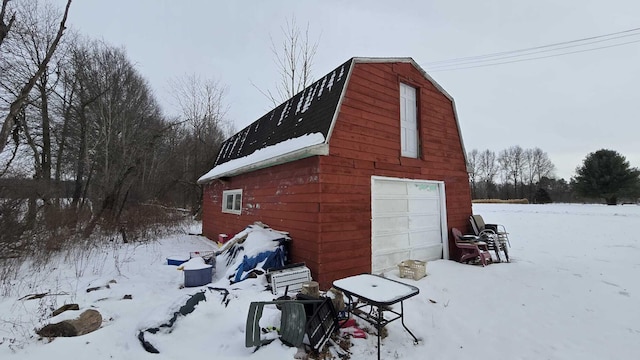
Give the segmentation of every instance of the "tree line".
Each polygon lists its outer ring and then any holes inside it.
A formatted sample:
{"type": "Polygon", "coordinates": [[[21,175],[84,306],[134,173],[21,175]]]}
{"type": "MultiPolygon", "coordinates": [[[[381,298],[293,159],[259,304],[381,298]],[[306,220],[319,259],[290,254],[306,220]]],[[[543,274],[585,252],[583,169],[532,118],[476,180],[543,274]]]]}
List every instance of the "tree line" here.
{"type": "MultiPolygon", "coordinates": [[[[494,198],[505,199],[526,198],[533,202],[545,200],[536,198],[536,194],[539,187],[543,185],[547,188],[554,179],[553,173],[555,168],[547,153],[539,148],[525,149],[516,145],[500,151],[497,153],[489,149],[481,150],[474,149],[467,154],[467,162],[472,195],[473,199],[485,199],[494,198]]],[[[554,187],[561,185],[553,183],[554,187]]]]}
{"type": "Polygon", "coordinates": [[[524,149],[516,145],[500,151],[497,155],[493,150],[480,150],[474,149],[467,154],[467,166],[473,199],[527,199],[529,203],[570,202],[604,202],[613,206],[621,202],[637,202],[640,195],[640,170],[631,166],[624,156],[613,150],[603,149],[588,154],[583,161],[576,169],[576,175],[568,182],[564,179],[557,179],[554,175],[555,166],[544,151],[539,148],[524,149]]]}
{"type": "Polygon", "coordinates": [[[0,229],[10,228],[14,239],[42,224],[50,223],[58,225],[65,223],[88,236],[99,225],[105,227],[122,225],[123,214],[130,210],[129,205],[154,203],[184,208],[194,212],[200,207],[201,195],[196,179],[208,170],[221,143],[233,130],[225,117],[225,87],[216,81],[195,75],[186,75],[171,82],[181,114],[176,117],[166,117],[147,81],[138,71],[124,49],[95,39],[90,39],[66,27],[66,20],[72,0],[62,10],[48,2],[2,0],[0,19],[0,116],[3,121],[0,139],[0,179],[22,179],[28,188],[30,182],[38,182],[28,199],[6,198],[0,204],[0,229]],[[63,199],[58,193],[61,188],[67,189],[63,199]]]}

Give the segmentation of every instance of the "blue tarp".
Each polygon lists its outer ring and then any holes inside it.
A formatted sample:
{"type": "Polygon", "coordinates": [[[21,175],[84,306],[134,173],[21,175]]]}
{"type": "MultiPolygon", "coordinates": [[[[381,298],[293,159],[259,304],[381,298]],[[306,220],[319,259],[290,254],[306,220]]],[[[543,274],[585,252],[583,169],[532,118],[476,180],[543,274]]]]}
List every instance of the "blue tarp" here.
{"type": "Polygon", "coordinates": [[[242,262],[237,268],[234,282],[244,281],[248,277],[248,273],[243,276],[244,273],[256,268],[256,266],[264,261],[262,267],[263,269],[274,268],[278,268],[284,266],[285,262],[285,255],[282,246],[278,246],[274,251],[266,251],[250,258],[245,255],[242,262]]]}

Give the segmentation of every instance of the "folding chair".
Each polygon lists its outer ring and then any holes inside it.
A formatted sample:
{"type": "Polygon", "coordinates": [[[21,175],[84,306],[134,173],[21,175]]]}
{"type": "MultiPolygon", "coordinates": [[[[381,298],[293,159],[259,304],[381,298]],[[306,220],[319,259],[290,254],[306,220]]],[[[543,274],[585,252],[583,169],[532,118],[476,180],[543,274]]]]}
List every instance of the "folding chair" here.
{"type": "Polygon", "coordinates": [[[508,233],[503,225],[497,224],[486,224],[481,215],[470,215],[470,221],[475,235],[480,237],[482,240],[487,242],[489,249],[493,249],[496,254],[498,262],[501,262],[500,251],[503,251],[507,262],[509,262],[508,246],[510,246],[510,242],[508,237],[508,233]]]}

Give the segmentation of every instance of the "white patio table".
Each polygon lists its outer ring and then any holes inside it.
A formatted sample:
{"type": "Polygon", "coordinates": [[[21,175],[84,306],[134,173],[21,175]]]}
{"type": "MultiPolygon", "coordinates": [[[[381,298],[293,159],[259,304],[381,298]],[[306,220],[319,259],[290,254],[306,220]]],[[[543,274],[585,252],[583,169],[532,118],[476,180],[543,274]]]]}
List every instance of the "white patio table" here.
{"type": "Polygon", "coordinates": [[[380,359],[380,333],[381,329],[391,322],[400,319],[404,328],[413,338],[415,344],[419,341],[413,333],[408,329],[404,323],[404,312],[403,301],[418,294],[419,290],[417,287],[377,275],[373,274],[361,274],[333,281],[333,285],[336,289],[340,290],[347,296],[349,312],[374,325],[377,331],[378,343],[378,359],[380,359]],[[391,306],[399,302],[400,304],[400,311],[393,310],[391,306]],[[353,297],[357,298],[358,302],[354,303],[353,297]],[[364,311],[363,308],[368,308],[368,311],[364,311]]]}

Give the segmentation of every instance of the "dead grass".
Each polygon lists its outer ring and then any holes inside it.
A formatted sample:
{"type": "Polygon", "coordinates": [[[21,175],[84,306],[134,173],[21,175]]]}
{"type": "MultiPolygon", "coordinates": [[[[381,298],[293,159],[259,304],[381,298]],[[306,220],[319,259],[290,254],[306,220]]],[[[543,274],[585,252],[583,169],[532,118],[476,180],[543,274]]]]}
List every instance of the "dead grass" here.
{"type": "MultiPolygon", "coordinates": [[[[191,218],[190,214],[180,209],[175,209],[154,205],[137,205],[126,209],[117,223],[109,223],[103,220],[98,222],[98,225],[89,237],[82,232],[91,219],[90,210],[78,211],[63,207],[48,208],[41,206],[30,225],[26,220],[25,203],[15,202],[0,202],[0,213],[12,216],[0,216],[0,294],[6,296],[15,290],[16,282],[20,282],[19,270],[27,262],[32,268],[45,269],[57,255],[63,254],[68,266],[73,266],[78,277],[88,271],[97,273],[108,259],[101,259],[104,247],[118,247],[125,243],[138,243],[151,242],[170,234],[186,231],[191,218]],[[97,255],[100,261],[92,261],[97,255]]],[[[126,259],[114,259],[117,269],[120,262],[126,259]]]]}
{"type": "Polygon", "coordinates": [[[529,204],[529,203],[528,199],[524,198],[525,199],[509,199],[505,200],[499,199],[478,199],[472,200],[472,203],[488,203],[509,204],[529,204]]]}

